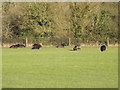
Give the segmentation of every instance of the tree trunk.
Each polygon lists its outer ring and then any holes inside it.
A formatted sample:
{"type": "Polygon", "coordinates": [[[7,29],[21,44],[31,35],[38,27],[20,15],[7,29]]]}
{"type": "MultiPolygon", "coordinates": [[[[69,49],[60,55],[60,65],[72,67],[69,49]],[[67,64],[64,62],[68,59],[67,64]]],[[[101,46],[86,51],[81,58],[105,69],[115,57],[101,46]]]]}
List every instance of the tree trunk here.
{"type": "Polygon", "coordinates": [[[28,37],[26,37],[25,44],[26,48],[28,45],[28,37]]]}
{"type": "Polygon", "coordinates": [[[71,44],[71,38],[69,36],[69,47],[71,44]]]}
{"type": "Polygon", "coordinates": [[[96,45],[99,46],[99,41],[98,42],[97,40],[96,45]]]}
{"type": "Polygon", "coordinates": [[[107,46],[109,46],[109,36],[107,39],[107,46]]]}

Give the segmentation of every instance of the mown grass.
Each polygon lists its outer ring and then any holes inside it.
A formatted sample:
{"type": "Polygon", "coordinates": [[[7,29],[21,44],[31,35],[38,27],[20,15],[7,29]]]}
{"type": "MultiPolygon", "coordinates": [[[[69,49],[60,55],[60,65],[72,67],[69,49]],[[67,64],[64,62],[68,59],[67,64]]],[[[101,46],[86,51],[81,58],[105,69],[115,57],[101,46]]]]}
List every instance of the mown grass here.
{"type": "Polygon", "coordinates": [[[29,48],[21,48],[17,49],[3,48],[3,52],[2,57],[3,57],[2,62],[3,72],[3,76],[2,80],[3,88],[117,88],[118,86],[118,54],[117,47],[108,47],[106,52],[100,52],[99,47],[82,47],[82,49],[78,51],[71,51],[71,47],[63,48],[50,48],[46,47],[39,50],[32,50],[29,48]]]}

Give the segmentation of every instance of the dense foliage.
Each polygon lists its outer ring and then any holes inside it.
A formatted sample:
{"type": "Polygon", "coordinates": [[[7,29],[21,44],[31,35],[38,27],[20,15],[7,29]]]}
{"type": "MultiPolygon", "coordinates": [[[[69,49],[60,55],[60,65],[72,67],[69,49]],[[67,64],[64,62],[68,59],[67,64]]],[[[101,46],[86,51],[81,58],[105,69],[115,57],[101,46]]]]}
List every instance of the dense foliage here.
{"type": "Polygon", "coordinates": [[[98,2],[94,3],[86,2],[58,2],[34,2],[30,3],[20,2],[22,3],[14,2],[10,2],[8,3],[3,3],[3,37],[3,43],[12,43],[19,42],[26,43],[24,42],[31,43],[42,43],[48,45],[54,45],[62,43],[64,43],[68,45],[79,43],[105,43],[105,42],[113,44],[113,43],[117,43],[118,37],[118,3],[112,2],[98,2]]]}

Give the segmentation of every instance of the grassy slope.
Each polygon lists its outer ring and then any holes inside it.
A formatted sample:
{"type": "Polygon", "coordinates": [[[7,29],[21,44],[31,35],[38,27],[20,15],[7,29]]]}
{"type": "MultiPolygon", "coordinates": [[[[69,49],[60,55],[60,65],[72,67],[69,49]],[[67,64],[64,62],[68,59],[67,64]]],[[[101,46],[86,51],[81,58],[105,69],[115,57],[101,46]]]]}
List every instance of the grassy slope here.
{"type": "Polygon", "coordinates": [[[106,88],[110,88],[117,87],[118,77],[118,64],[117,66],[118,59],[117,48],[115,47],[109,47],[106,52],[101,53],[98,47],[83,47],[81,51],[70,51],[70,47],[68,48],[43,48],[40,50],[31,50],[30,48],[20,49],[15,49],[3,48],[3,87],[18,88],[45,88],[92,88],[96,87],[97,88],[101,87],[106,88]]]}

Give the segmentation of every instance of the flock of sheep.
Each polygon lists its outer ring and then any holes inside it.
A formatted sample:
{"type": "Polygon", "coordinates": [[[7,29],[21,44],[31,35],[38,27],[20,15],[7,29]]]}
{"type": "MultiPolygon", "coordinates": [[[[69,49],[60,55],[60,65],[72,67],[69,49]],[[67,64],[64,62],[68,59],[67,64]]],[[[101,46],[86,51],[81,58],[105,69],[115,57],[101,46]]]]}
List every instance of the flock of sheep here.
{"type": "MultiPolygon", "coordinates": [[[[9,47],[10,48],[20,48],[27,47],[25,45],[21,44],[16,44],[9,47]]],[[[34,44],[33,46],[32,44],[32,49],[38,49],[42,48],[42,45],[40,44],[34,44]]],[[[78,45],[75,45],[72,50],[74,51],[78,51],[76,50],[81,49],[81,47],[78,43],[78,45]]],[[[101,53],[102,52],[106,50],[106,46],[104,45],[103,44],[100,48],[101,53]]],[[[60,48],[58,47],[63,48],[65,47],[65,44],[59,44],[61,45],[57,45],[56,48],[60,48]]]]}

